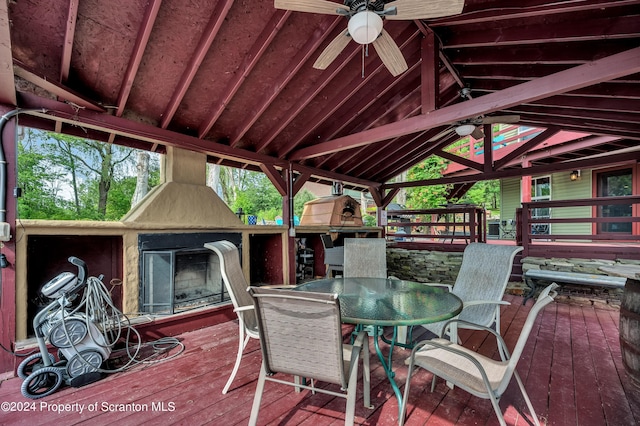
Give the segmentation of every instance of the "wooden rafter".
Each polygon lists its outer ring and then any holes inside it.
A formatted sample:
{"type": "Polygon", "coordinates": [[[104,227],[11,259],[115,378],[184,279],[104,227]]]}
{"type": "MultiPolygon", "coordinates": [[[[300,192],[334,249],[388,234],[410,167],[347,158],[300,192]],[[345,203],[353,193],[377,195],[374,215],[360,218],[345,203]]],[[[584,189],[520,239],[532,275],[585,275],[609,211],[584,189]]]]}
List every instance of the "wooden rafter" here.
{"type": "Polygon", "coordinates": [[[290,157],[291,160],[301,160],[340,151],[402,135],[493,112],[527,102],[567,92],[634,73],[640,72],[640,48],[635,48],[630,50],[528,82],[507,89],[435,111],[427,116],[420,116],[401,121],[315,145],[295,151],[290,157]]]}
{"type": "Polygon", "coordinates": [[[241,67],[241,72],[236,73],[234,80],[229,84],[225,93],[216,102],[210,109],[211,113],[203,122],[200,126],[198,133],[200,138],[205,137],[239,89],[250,73],[260,60],[274,38],[280,31],[282,27],[291,15],[291,11],[277,11],[272,15],[271,19],[247,54],[241,67]]]}
{"type": "Polygon", "coordinates": [[[209,49],[222,25],[230,9],[235,0],[225,0],[219,2],[213,11],[207,26],[201,35],[200,40],[184,71],[162,116],[160,127],[167,128],[178,108],[196,74],[209,49]]]}

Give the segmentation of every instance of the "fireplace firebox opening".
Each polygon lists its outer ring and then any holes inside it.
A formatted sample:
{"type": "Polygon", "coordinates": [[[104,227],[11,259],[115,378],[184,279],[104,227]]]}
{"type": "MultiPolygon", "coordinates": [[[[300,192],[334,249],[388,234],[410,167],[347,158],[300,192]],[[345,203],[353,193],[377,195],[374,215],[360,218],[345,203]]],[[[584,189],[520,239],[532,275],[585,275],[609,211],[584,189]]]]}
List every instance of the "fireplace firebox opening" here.
{"type": "Polygon", "coordinates": [[[237,234],[205,234],[151,234],[139,236],[141,280],[140,303],[141,312],[155,314],[172,314],[211,305],[227,303],[230,299],[223,283],[218,255],[202,246],[208,241],[230,240],[240,249],[241,237],[237,234]]]}

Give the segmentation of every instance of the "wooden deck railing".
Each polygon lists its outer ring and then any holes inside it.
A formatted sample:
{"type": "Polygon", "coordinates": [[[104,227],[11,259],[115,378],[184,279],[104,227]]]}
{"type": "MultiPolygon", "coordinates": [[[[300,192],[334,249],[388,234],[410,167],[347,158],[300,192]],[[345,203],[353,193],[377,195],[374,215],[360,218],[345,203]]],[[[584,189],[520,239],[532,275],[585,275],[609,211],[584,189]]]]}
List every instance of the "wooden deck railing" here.
{"type": "MultiPolygon", "coordinates": [[[[522,208],[516,212],[516,242],[524,247],[523,256],[536,256],[544,252],[551,243],[561,243],[565,246],[572,243],[576,245],[590,243],[599,244],[598,252],[602,251],[607,245],[614,245],[621,246],[628,245],[632,247],[640,244],[640,196],[625,196],[621,197],[605,197],[582,199],[528,202],[522,204],[522,208]],[[553,224],[579,224],[581,223],[591,223],[591,232],[578,234],[558,233],[553,231],[553,224]],[[601,206],[630,205],[633,213],[629,216],[610,216],[604,217],[597,214],[601,206]],[[558,209],[579,207],[580,206],[592,206],[591,213],[588,217],[570,217],[554,218],[554,211],[557,215],[558,209]],[[604,224],[631,223],[630,232],[603,232],[604,224]],[[540,218],[534,218],[532,214],[534,209],[547,209],[551,209],[550,217],[540,218]],[[551,226],[551,233],[539,233],[540,225],[547,225],[551,226]]],[[[640,250],[640,246],[636,246],[635,251],[640,250]]],[[[633,253],[634,248],[630,249],[629,253],[633,253]]],[[[613,249],[620,252],[621,248],[613,249]]]]}
{"type": "Polygon", "coordinates": [[[397,241],[409,241],[419,243],[452,243],[457,240],[464,242],[486,242],[485,210],[478,206],[462,204],[452,204],[442,208],[435,209],[391,210],[387,211],[388,222],[385,228],[385,234],[389,239],[397,241]]]}

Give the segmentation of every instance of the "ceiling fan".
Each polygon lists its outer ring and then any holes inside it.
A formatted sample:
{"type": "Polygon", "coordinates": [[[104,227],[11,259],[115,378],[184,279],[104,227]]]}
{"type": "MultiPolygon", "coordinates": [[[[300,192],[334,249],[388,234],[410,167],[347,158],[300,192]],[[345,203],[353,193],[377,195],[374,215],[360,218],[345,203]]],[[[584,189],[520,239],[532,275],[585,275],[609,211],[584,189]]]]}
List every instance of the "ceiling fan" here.
{"type": "Polygon", "coordinates": [[[313,66],[317,69],[326,69],[343,50],[352,39],[362,45],[372,44],[384,64],[393,76],[397,76],[408,69],[406,62],[398,46],[391,36],[383,28],[383,19],[396,20],[430,19],[462,13],[464,5],[464,0],[398,0],[387,2],[380,0],[344,0],[343,4],[325,0],[274,0],[274,8],[294,11],[338,15],[348,17],[348,28],[334,39],[319,56],[313,66]]]}
{"type": "Polygon", "coordinates": [[[510,124],[517,123],[520,119],[520,115],[504,115],[500,116],[481,116],[456,122],[453,123],[443,131],[430,138],[429,142],[436,141],[453,132],[457,133],[459,137],[471,136],[476,140],[484,138],[484,134],[482,130],[482,125],[487,124],[510,124]]]}
{"type": "MultiPolygon", "coordinates": [[[[454,132],[462,137],[471,136],[476,140],[484,138],[484,134],[481,127],[485,124],[512,124],[520,121],[520,115],[512,115],[490,116],[481,115],[477,117],[451,123],[449,127],[431,138],[429,142],[435,141],[443,137],[452,132],[454,132]]],[[[463,99],[471,99],[471,89],[468,87],[463,87],[459,93],[463,99]]]]}

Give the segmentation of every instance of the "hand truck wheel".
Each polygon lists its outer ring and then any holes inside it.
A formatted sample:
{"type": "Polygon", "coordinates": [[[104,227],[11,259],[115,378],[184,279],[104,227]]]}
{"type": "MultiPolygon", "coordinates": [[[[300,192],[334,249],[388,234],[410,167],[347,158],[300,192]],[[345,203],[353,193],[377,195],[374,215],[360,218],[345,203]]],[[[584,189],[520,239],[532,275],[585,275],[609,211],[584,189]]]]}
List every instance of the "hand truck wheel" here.
{"type": "Polygon", "coordinates": [[[49,395],[56,391],[61,386],[63,379],[62,370],[57,367],[42,367],[31,374],[25,379],[21,386],[21,391],[24,396],[31,399],[38,399],[49,395]]]}
{"type": "MultiPolygon", "coordinates": [[[[43,358],[41,353],[35,353],[24,359],[20,364],[17,369],[17,374],[21,379],[25,379],[34,372],[45,366],[43,358]]],[[[48,354],[50,361],[50,365],[53,365],[55,363],[55,359],[52,354],[48,354]]]]}

